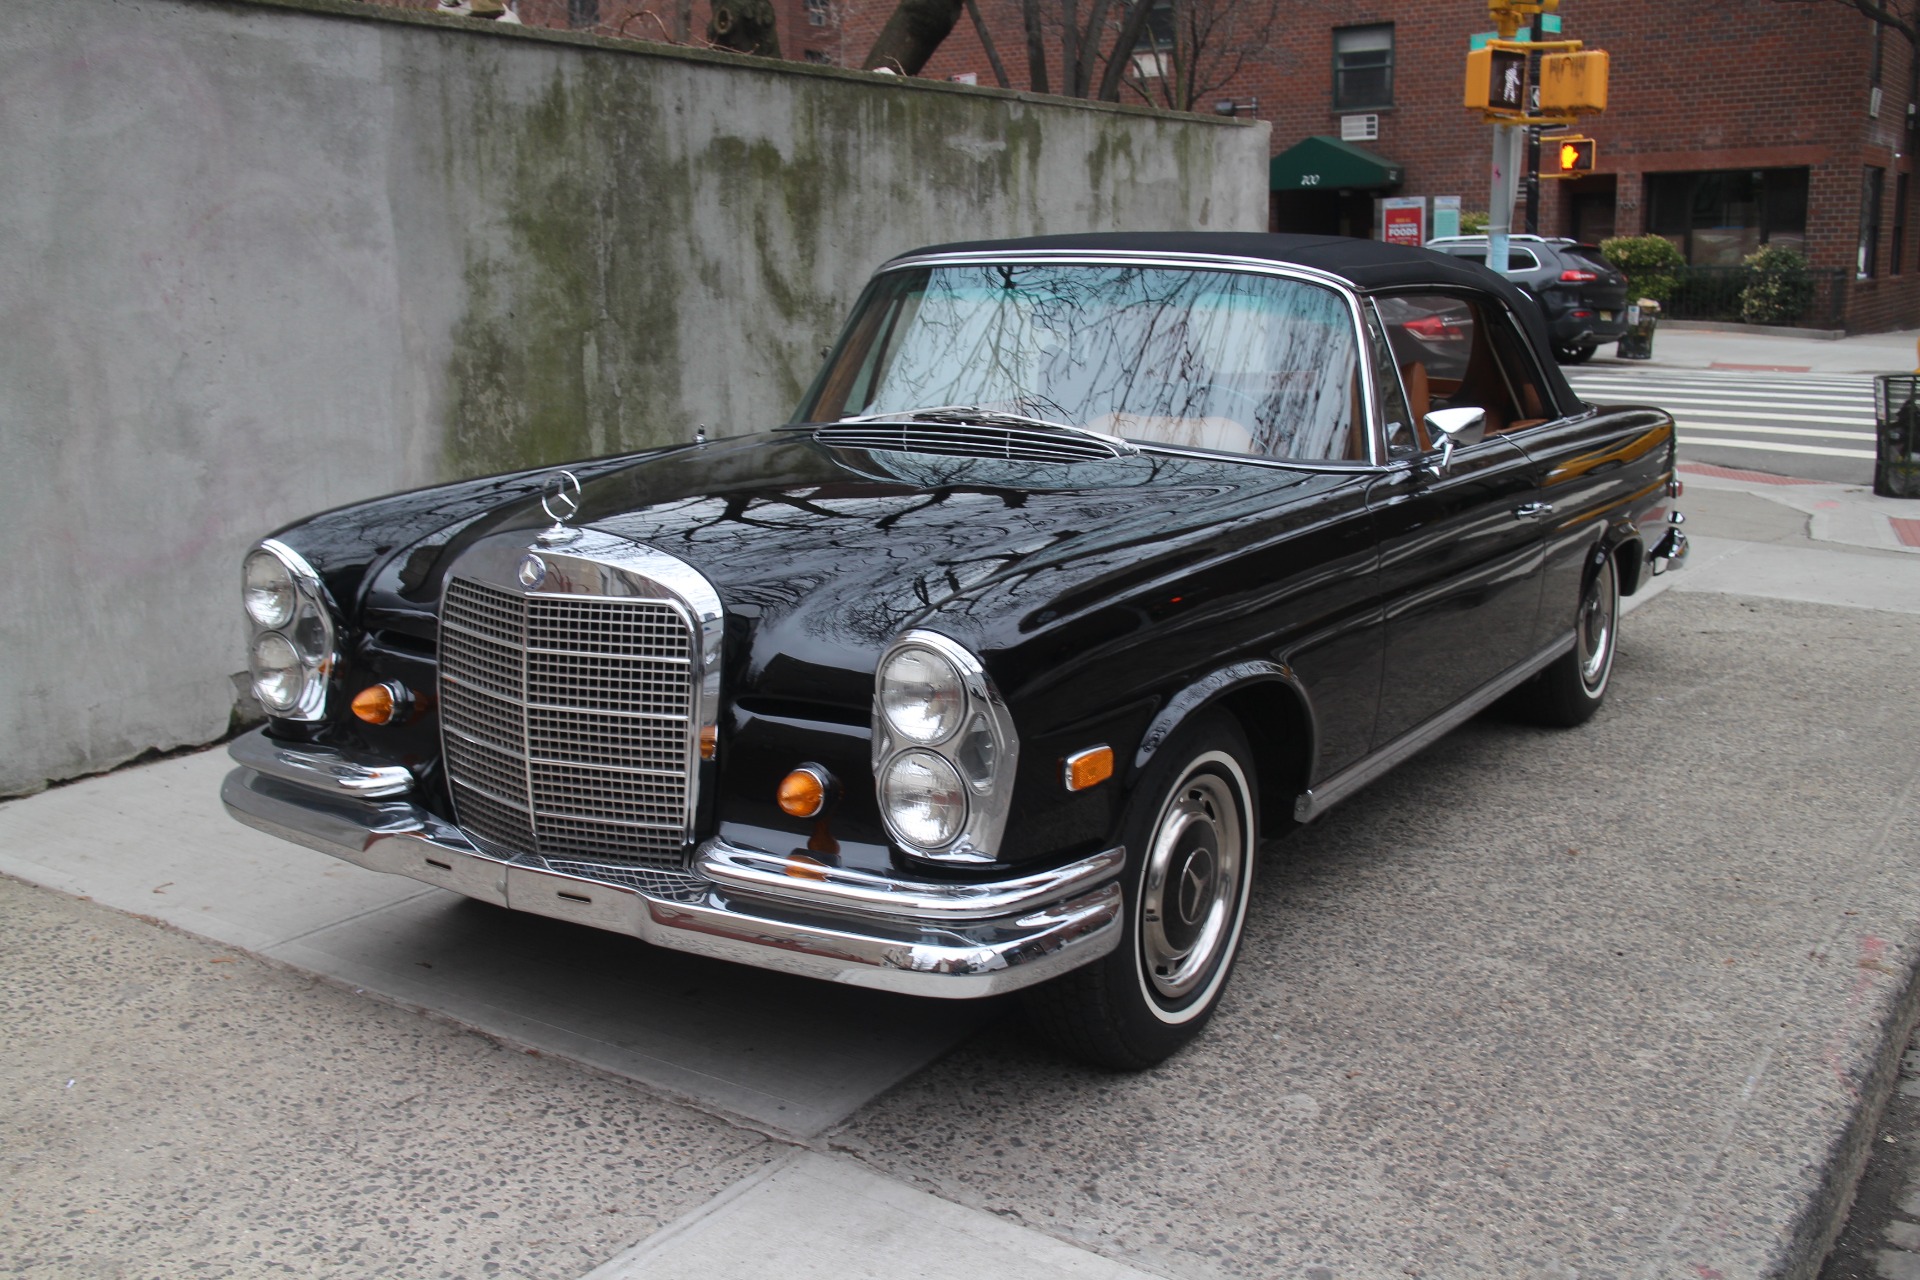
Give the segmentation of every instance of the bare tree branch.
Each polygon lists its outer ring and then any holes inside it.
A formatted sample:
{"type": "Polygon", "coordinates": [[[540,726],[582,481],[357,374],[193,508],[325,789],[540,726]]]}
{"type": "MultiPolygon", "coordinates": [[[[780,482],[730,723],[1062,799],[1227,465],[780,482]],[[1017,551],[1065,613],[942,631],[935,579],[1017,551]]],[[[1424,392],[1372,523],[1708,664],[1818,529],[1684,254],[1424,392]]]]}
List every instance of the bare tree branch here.
{"type": "Polygon", "coordinates": [[[1005,89],[1011,87],[1008,74],[978,7],[977,0],[965,0],[965,5],[999,87],[1005,89]]]}

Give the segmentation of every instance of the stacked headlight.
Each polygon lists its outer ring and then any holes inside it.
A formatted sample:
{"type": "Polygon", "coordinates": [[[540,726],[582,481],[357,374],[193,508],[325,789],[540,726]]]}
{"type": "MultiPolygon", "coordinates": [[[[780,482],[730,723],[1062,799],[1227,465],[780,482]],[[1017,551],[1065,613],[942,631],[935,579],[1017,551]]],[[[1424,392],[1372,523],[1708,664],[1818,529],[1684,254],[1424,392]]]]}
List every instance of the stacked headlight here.
{"type": "Polygon", "coordinates": [[[916,631],[903,636],[884,654],[877,670],[873,730],[875,775],[881,810],[893,839],[912,854],[939,861],[977,862],[994,860],[1008,810],[1017,745],[1010,717],[977,659],[961,645],[937,633],[916,631]]]}
{"type": "Polygon", "coordinates": [[[243,606],[251,627],[248,652],[253,693],[270,715],[285,719],[315,721],[324,716],[327,679],[333,666],[334,628],[318,575],[299,553],[274,540],[265,540],[250,552],[243,563],[243,606]]]}

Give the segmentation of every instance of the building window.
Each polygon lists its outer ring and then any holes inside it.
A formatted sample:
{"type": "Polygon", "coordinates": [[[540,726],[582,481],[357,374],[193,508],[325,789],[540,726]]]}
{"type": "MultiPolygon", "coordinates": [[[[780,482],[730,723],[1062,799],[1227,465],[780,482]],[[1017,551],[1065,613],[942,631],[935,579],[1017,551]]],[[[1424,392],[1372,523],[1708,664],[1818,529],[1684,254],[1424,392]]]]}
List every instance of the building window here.
{"type": "Polygon", "coordinates": [[[828,53],[819,50],[807,49],[802,52],[805,63],[820,65],[832,65],[832,60],[828,53]]]}
{"type": "Polygon", "coordinates": [[[1884,187],[1885,168],[1869,166],[1864,169],[1859,244],[1857,259],[1857,278],[1864,279],[1876,276],[1878,268],[1878,247],[1880,235],[1880,208],[1884,187]]]}
{"type": "Polygon", "coordinates": [[[829,25],[829,0],[806,0],[805,5],[807,21],[810,26],[823,27],[829,25]]]}
{"type": "Polygon", "coordinates": [[[1738,266],[1743,258],[1765,243],[1805,250],[1809,177],[1807,168],[1653,173],[1646,177],[1647,230],[1671,240],[1693,265],[1738,266]]]}
{"type": "Polygon", "coordinates": [[[1368,25],[1334,30],[1334,107],[1336,111],[1387,107],[1392,105],[1393,24],[1368,25]]]}
{"type": "Polygon", "coordinates": [[[599,0],[568,0],[567,9],[569,27],[576,29],[589,29],[597,26],[600,21],[599,0]]]}
{"type": "Polygon", "coordinates": [[[1896,178],[1894,217],[1890,250],[1890,274],[1897,275],[1902,273],[1907,218],[1909,174],[1901,173],[1896,178]]]}

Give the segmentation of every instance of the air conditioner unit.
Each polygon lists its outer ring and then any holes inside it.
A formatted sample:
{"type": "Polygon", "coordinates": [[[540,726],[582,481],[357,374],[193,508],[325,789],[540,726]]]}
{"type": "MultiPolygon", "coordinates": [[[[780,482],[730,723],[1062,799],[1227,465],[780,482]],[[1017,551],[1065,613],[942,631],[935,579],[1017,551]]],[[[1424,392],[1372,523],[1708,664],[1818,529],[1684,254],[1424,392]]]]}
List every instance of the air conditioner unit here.
{"type": "Polygon", "coordinates": [[[1879,119],[1883,103],[1883,91],[1881,87],[1876,86],[1871,88],[1868,113],[1870,118],[1879,119]]]}
{"type": "Polygon", "coordinates": [[[1379,133],[1379,117],[1376,113],[1375,114],[1349,115],[1341,117],[1341,141],[1376,141],[1379,133]]]}

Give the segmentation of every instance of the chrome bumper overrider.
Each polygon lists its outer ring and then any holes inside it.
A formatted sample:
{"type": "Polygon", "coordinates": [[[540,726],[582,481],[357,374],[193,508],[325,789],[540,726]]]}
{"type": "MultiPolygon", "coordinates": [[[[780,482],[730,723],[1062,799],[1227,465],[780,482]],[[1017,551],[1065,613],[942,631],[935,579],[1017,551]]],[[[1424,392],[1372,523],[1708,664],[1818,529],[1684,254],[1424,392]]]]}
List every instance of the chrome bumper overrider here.
{"type": "Polygon", "coordinates": [[[368,798],[354,763],[342,777],[338,754],[271,742],[257,730],[235,742],[229,751],[241,765],[226,777],[221,796],[231,816],[250,826],[371,869],[400,874],[494,904],[631,935],[659,946],[849,984],[916,995],[955,998],[986,996],[1034,985],[1105,955],[1119,942],[1123,850],[1109,850],[1053,870],[985,884],[908,880],[807,864],[713,839],[698,847],[690,872],[634,868],[629,885],[576,877],[530,861],[507,861],[480,850],[460,829],[402,797],[368,798]]]}

